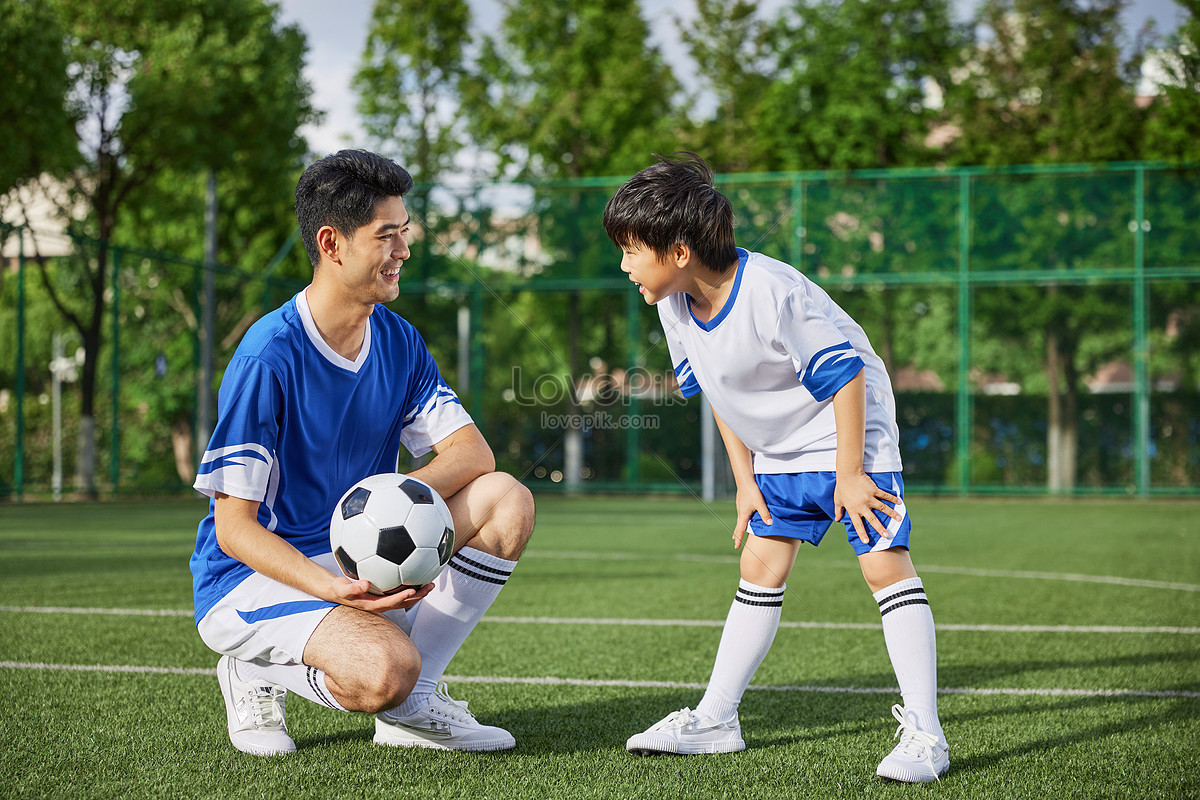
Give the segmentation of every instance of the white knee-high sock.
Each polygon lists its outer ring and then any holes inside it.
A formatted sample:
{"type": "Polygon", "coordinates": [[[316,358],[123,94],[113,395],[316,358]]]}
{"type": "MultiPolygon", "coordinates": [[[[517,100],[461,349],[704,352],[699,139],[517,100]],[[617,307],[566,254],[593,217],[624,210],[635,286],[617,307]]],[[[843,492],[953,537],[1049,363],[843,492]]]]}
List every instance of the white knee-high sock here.
{"type": "Polygon", "coordinates": [[[435,589],[410,612],[411,624],[410,636],[422,659],[421,673],[411,694],[392,714],[404,716],[414,713],[436,688],[451,660],[500,592],[517,563],[468,547],[462,547],[451,559],[447,567],[435,583],[435,589]]]}
{"type": "Polygon", "coordinates": [[[943,736],[937,710],[937,684],[936,641],[933,616],[920,578],[911,578],[896,583],[872,594],[879,605],[886,645],[904,702],[905,711],[914,713],[921,728],[928,732],[943,736]]]}
{"type": "Polygon", "coordinates": [[[697,707],[697,711],[718,722],[726,722],[736,717],[738,706],[749,683],[771,646],[779,625],[785,587],[765,588],[741,579],[724,626],[711,677],[704,695],[697,707]]]}
{"type": "Polygon", "coordinates": [[[281,665],[277,664],[262,664],[249,661],[235,660],[234,668],[239,679],[251,683],[260,680],[280,686],[313,702],[342,711],[348,711],[334,698],[325,681],[325,672],[316,668],[302,664],[281,665]]]}

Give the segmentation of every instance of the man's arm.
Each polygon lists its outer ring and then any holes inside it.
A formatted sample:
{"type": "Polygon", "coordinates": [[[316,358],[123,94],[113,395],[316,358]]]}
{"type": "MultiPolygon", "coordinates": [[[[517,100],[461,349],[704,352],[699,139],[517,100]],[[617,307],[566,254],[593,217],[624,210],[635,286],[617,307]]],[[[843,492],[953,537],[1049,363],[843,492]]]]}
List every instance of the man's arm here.
{"type": "Polygon", "coordinates": [[[284,539],[263,527],[256,518],[260,503],[217,492],[214,504],[214,521],[218,544],[225,553],[247,565],[256,572],[322,599],[372,612],[379,612],[396,608],[407,608],[430,591],[431,586],[380,597],[369,593],[367,580],[352,580],[342,575],[334,575],[301,553],[284,539]]]}
{"type": "Polygon", "coordinates": [[[848,513],[861,541],[865,543],[869,541],[864,524],[864,519],[882,536],[890,538],[890,534],[872,511],[881,511],[897,520],[902,516],[882,501],[898,504],[900,499],[879,488],[864,472],[863,461],[865,442],[865,370],[860,370],[857,375],[839,389],[832,397],[837,435],[835,502],[835,520],[840,521],[844,511],[848,513]]]}
{"type": "Polygon", "coordinates": [[[494,454],[476,425],[470,424],[458,429],[432,446],[436,456],[428,463],[410,474],[430,485],[445,499],[454,495],[477,478],[495,471],[496,465],[494,454]]]}

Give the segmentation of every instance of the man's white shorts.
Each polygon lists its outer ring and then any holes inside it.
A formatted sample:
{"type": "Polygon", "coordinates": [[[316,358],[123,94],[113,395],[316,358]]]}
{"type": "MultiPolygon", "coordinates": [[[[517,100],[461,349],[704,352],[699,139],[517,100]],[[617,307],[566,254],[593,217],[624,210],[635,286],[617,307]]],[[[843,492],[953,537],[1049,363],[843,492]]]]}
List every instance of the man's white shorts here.
{"type": "MultiPolygon", "coordinates": [[[[314,630],[336,604],[318,598],[257,573],[253,573],[213,606],[198,625],[199,634],[206,645],[216,652],[242,660],[263,663],[302,664],[304,648],[314,630]]],[[[341,574],[331,552],[311,559],[332,573],[341,574]]]]}

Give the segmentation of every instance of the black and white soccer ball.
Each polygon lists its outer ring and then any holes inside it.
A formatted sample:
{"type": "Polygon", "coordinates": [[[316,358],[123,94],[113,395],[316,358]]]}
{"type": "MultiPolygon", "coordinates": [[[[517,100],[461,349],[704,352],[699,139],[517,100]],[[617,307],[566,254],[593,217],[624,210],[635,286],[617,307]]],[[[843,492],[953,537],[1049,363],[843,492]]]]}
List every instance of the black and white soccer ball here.
{"type": "Polygon", "coordinates": [[[373,594],[386,594],[430,583],[440,574],[452,554],[454,537],[452,516],[445,502],[431,486],[417,479],[400,473],[385,473],[371,476],[357,482],[338,501],[331,518],[330,539],[333,553],[344,574],[354,580],[367,579],[373,594]]]}

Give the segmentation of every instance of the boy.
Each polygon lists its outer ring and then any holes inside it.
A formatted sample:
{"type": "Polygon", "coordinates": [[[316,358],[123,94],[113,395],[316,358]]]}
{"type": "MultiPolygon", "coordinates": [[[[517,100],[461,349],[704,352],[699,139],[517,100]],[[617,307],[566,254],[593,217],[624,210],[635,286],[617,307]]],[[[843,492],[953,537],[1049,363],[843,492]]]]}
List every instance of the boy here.
{"type": "Polygon", "coordinates": [[[492,451],[438,370],[416,328],[381,304],[397,299],[400,268],[408,256],[409,216],[402,199],[413,183],[407,172],[392,161],[366,151],[344,150],[310,165],[294,192],[301,236],[315,271],[311,284],[277,310],[259,320],[244,336],[221,381],[217,422],[194,487],[212,499],[191,560],[197,626],[204,643],[221,655],[217,668],[231,742],[238,750],[257,755],[286,754],[296,748],[286,729],[284,702],[289,691],[331,708],[376,714],[374,741],[384,745],[479,751],[508,749],[516,745],[509,731],[479,724],[463,702],[450,699],[440,679],[450,661],[506,582],[532,531],[534,510],[530,493],[509,475],[496,472],[492,451]],[[436,584],[381,597],[368,593],[368,581],[342,577],[331,552],[328,528],[333,508],[343,492],[361,477],[395,470],[401,444],[416,455],[437,454],[414,473],[444,496],[455,521],[455,553],[436,584]]]}
{"type": "Polygon", "coordinates": [[[787,264],[735,247],[731,203],[714,188],[712,171],[700,158],[687,152],[677,159],[662,158],[626,182],[608,202],[602,219],[608,235],[623,251],[621,266],[650,305],[656,303],[681,391],[686,396],[707,393],[737,481],[734,548],[750,533],[740,559],[741,581],[725,623],[710,682],[696,710],[682,708],[626,742],[634,754],[735,752],[744,749],[737,710],[745,689],[771,645],[779,623],[787,579],[803,540],[817,546],[832,521],[843,521],[865,579],[880,607],[887,648],[905,704],[892,706],[901,741],[876,769],[881,778],[909,782],[933,782],[949,769],[948,748],[937,714],[935,633],[928,601],[908,554],[910,522],[903,500],[898,434],[890,380],[861,328],[821,289],[787,264]]]}

